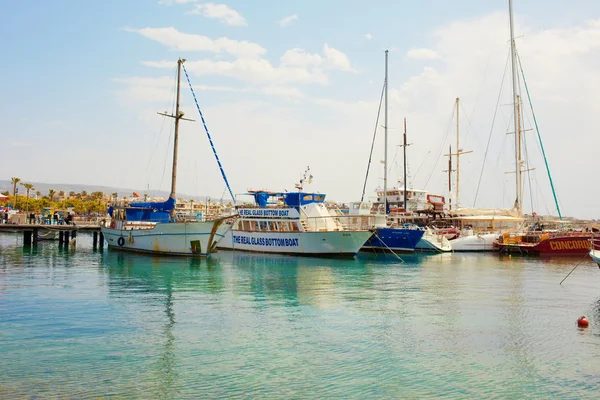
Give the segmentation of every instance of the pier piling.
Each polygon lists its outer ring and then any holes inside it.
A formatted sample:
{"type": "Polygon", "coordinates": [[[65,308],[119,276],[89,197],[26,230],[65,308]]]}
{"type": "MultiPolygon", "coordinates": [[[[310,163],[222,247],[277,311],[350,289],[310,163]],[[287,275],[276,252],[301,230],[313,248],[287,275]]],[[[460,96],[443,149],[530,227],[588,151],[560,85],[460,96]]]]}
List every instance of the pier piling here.
{"type": "Polygon", "coordinates": [[[69,231],[65,231],[64,234],[64,246],[68,248],[70,236],[70,232],[69,231]]]}
{"type": "Polygon", "coordinates": [[[33,245],[36,246],[37,246],[39,237],[38,235],[39,231],[38,228],[34,228],[33,231],[33,245]]]}
{"type": "Polygon", "coordinates": [[[28,230],[24,230],[26,231],[23,231],[23,244],[26,246],[28,246],[32,244],[32,231],[28,230]]]}
{"type": "Polygon", "coordinates": [[[93,249],[96,249],[97,248],[98,240],[98,232],[93,232],[93,249]]]}
{"type": "Polygon", "coordinates": [[[62,246],[64,242],[64,233],[63,231],[59,231],[59,246],[62,246]]]}

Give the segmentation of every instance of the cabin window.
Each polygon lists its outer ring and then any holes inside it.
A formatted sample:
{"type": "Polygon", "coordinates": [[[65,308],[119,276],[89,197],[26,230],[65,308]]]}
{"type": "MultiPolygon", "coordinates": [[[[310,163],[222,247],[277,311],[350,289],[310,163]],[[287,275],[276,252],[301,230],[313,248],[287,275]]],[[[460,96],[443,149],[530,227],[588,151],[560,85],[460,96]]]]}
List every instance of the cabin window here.
{"type": "Polygon", "coordinates": [[[314,200],[319,201],[324,201],[325,196],[323,195],[314,195],[314,200]]]}
{"type": "Polygon", "coordinates": [[[302,198],[304,199],[302,200],[309,201],[313,200],[313,196],[311,195],[306,195],[302,198]]]}

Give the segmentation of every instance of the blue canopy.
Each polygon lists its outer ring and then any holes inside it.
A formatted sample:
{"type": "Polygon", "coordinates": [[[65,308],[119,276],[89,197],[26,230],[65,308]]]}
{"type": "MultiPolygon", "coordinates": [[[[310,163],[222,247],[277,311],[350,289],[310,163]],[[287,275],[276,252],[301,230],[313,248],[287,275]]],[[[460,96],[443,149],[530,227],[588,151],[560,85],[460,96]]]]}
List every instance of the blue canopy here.
{"type": "MultiPolygon", "coordinates": [[[[170,198],[163,202],[144,202],[132,203],[127,207],[125,208],[126,214],[126,219],[129,221],[140,221],[163,222],[169,222],[171,213],[175,206],[175,199],[170,198]]],[[[112,217],[112,206],[109,210],[109,213],[112,217]]]]}
{"type": "Polygon", "coordinates": [[[300,206],[312,203],[324,203],[326,195],[319,193],[295,192],[280,192],[257,191],[248,193],[254,196],[256,204],[260,207],[267,207],[268,204],[277,204],[277,201],[269,201],[270,198],[274,197],[278,199],[283,200],[286,206],[296,208],[300,207],[300,206]]]}

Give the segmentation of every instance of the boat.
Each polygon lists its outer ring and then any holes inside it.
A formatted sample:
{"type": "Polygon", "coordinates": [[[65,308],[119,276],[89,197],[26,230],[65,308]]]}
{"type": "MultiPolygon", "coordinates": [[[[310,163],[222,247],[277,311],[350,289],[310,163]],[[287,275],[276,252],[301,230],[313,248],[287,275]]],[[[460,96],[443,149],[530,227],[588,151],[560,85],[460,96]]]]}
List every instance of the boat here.
{"type": "Polygon", "coordinates": [[[232,224],[231,228],[217,244],[218,249],[253,252],[310,256],[353,257],[373,234],[371,230],[372,219],[352,217],[341,213],[337,214],[327,208],[324,203],[326,195],[322,193],[312,193],[303,191],[293,192],[274,192],[262,190],[250,190],[243,195],[251,196],[254,203],[247,207],[238,208],[239,215],[232,224]]]}
{"type": "MultiPolygon", "coordinates": [[[[191,120],[184,118],[184,114],[180,109],[180,96],[181,72],[185,59],[180,58],[177,62],[177,85],[176,106],[174,115],[163,113],[158,114],[174,119],[175,128],[174,133],[173,156],[171,187],[169,198],[163,202],[136,202],[121,206],[111,206],[108,211],[111,218],[101,223],[101,230],[108,244],[109,249],[138,252],[162,255],[173,255],[206,257],[215,251],[218,240],[222,238],[231,226],[223,223],[232,216],[224,216],[210,220],[194,216],[186,217],[177,216],[175,211],[176,199],[177,165],[178,154],[179,124],[181,120],[191,120]]],[[[206,131],[212,146],[212,141],[205,124],[206,131]]],[[[218,163],[225,178],[220,162],[218,163]]],[[[200,109],[198,108],[201,117],[204,122],[200,109]]],[[[228,189],[229,185],[225,179],[228,189]]]]}
{"type": "MultiPolygon", "coordinates": [[[[388,190],[387,166],[388,150],[387,152],[388,136],[388,50],[385,50],[385,75],[383,93],[385,98],[384,119],[384,184],[383,191],[377,190],[378,200],[375,204],[363,201],[373,148],[372,147],[361,201],[356,203],[351,203],[350,215],[365,215],[374,214],[376,223],[373,235],[363,246],[362,251],[377,252],[413,252],[416,246],[423,236],[423,231],[419,229],[406,228],[395,223],[392,217],[400,211],[400,194],[399,189],[388,190]],[[390,195],[394,201],[389,201],[390,195]]],[[[406,176],[406,119],[404,125],[404,170],[406,176]]],[[[416,200],[418,191],[410,191],[416,195],[410,200],[416,209],[420,206],[416,200]]],[[[404,201],[401,206],[407,208],[407,190],[404,189],[404,201]]],[[[418,193],[425,194],[423,190],[418,193]]]]}
{"type": "Polygon", "coordinates": [[[600,269],[600,238],[596,238],[595,236],[592,236],[591,243],[591,249],[589,253],[589,254],[592,259],[599,267],[600,269]]]}
{"type": "MultiPolygon", "coordinates": [[[[565,228],[566,222],[562,220],[560,209],[551,177],[543,146],[540,139],[540,146],[545,163],[560,221],[557,221],[558,228],[554,229],[548,229],[548,222],[536,218],[535,213],[531,214],[535,217],[533,223],[522,232],[504,232],[493,245],[501,252],[546,255],[575,255],[589,253],[591,245],[591,233],[585,229],[577,230],[565,228]]],[[[528,170],[522,168],[525,163],[522,156],[521,102],[518,93],[516,76],[517,72],[517,58],[515,42],[512,6],[512,0],[509,0],[510,28],[512,71],[514,132],[515,136],[515,159],[516,193],[515,207],[520,213],[521,209],[523,184],[521,175],[528,170]]],[[[528,90],[525,84],[526,91],[529,96],[528,90]]]]}

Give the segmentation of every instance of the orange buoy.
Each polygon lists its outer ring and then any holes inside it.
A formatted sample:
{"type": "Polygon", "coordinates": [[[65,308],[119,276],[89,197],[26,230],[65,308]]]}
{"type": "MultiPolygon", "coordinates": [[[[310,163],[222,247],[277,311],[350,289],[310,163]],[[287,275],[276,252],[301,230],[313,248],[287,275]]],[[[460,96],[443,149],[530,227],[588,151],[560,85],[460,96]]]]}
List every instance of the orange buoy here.
{"type": "Polygon", "coordinates": [[[578,319],[577,323],[578,327],[584,328],[589,326],[589,320],[584,316],[582,316],[578,319]]]}

